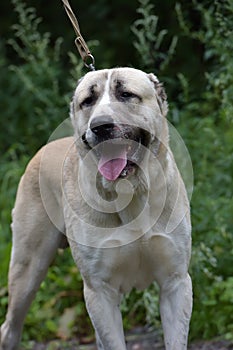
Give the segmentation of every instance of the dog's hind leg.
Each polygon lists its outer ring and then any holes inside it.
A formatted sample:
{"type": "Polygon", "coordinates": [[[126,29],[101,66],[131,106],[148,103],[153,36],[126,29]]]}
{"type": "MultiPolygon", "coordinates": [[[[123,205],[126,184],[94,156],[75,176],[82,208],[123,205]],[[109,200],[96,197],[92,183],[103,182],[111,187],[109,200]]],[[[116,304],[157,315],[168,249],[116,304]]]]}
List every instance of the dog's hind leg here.
{"type": "Polygon", "coordinates": [[[62,239],[62,235],[54,226],[47,215],[39,196],[35,196],[31,187],[21,184],[19,189],[13,216],[13,222],[12,226],[13,236],[13,245],[12,249],[9,273],[9,304],[6,319],[1,328],[0,341],[0,350],[13,350],[17,349],[20,341],[23,324],[26,314],[33,299],[44,277],[62,239]]]}

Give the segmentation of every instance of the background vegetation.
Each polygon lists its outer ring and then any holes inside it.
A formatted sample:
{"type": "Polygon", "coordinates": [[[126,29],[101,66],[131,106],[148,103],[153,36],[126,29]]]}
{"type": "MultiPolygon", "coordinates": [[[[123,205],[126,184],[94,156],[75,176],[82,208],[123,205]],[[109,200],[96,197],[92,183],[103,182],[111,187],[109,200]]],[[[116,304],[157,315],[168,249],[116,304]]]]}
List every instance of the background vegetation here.
{"type": "MultiPolygon", "coordinates": [[[[192,158],[195,180],[192,201],[193,243],[193,256],[190,270],[194,287],[194,306],[190,335],[191,339],[204,339],[216,337],[233,338],[233,234],[233,188],[232,184],[233,164],[233,62],[232,58],[233,46],[233,0],[197,1],[188,2],[136,0],[111,2],[106,0],[80,0],[77,5],[73,0],[74,11],[78,14],[84,36],[89,39],[97,62],[97,68],[129,65],[156,73],[165,84],[170,104],[169,120],[175,125],[185,141],[192,158]]],[[[28,160],[47,140],[51,133],[68,115],[69,102],[76,81],[83,73],[82,65],[73,45],[73,31],[59,2],[48,3],[43,0],[28,0],[26,5],[20,0],[13,0],[12,3],[0,2],[0,26],[1,34],[0,81],[1,85],[0,102],[2,112],[0,120],[0,145],[1,149],[0,170],[1,187],[0,202],[0,259],[1,263],[0,296],[0,321],[4,319],[7,303],[7,272],[11,245],[10,214],[18,182],[28,160]]],[[[81,278],[67,250],[59,253],[39,291],[27,318],[23,340],[79,336],[92,338],[92,332],[83,301],[81,278]]],[[[135,291],[125,298],[122,307],[126,329],[146,322],[150,326],[159,326],[157,287],[153,285],[141,294],[135,291]]]]}

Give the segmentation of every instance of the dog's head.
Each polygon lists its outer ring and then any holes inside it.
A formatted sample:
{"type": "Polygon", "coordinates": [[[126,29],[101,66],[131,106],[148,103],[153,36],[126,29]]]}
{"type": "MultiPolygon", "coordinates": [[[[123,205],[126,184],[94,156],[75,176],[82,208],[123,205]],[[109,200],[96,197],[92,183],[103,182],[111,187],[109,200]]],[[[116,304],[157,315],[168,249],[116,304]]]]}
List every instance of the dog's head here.
{"type": "Polygon", "coordinates": [[[167,129],[165,117],[167,113],[167,108],[166,95],[162,86],[154,74],[147,74],[139,70],[128,68],[115,68],[117,69],[103,70],[87,73],[80,81],[76,89],[71,106],[71,117],[74,127],[76,140],[81,156],[85,156],[85,154],[91,150],[98,161],[98,171],[107,181],[114,181],[121,177],[126,177],[135,174],[145,154],[145,149],[151,150],[155,156],[159,151],[161,143],[167,145],[168,139],[167,129]]]}

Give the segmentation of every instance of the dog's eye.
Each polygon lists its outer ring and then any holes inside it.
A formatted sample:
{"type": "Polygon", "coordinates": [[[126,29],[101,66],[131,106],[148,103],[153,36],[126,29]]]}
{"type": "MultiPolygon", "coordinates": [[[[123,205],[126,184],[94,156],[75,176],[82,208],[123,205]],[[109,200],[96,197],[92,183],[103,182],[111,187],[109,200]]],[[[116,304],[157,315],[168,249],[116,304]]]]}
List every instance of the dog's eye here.
{"type": "Polygon", "coordinates": [[[122,93],[121,91],[119,98],[120,96],[120,100],[124,100],[122,101],[129,100],[134,98],[138,98],[139,99],[138,95],[135,94],[131,92],[127,91],[123,91],[122,93]]]}
{"type": "Polygon", "coordinates": [[[83,107],[87,107],[91,105],[95,102],[95,100],[94,96],[90,96],[86,98],[80,103],[80,107],[82,108],[83,107]]]}
{"type": "Polygon", "coordinates": [[[130,92],[124,91],[126,92],[122,92],[121,95],[121,97],[126,98],[131,98],[135,97],[135,94],[134,94],[130,92]]]}

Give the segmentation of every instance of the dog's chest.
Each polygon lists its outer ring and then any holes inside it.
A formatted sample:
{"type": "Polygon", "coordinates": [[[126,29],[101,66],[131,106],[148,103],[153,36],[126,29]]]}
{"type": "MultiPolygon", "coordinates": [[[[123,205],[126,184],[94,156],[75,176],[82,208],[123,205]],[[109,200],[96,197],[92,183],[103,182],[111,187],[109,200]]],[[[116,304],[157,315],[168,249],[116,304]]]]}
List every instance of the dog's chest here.
{"type": "Polygon", "coordinates": [[[134,287],[138,289],[143,289],[150,285],[150,283],[155,279],[155,274],[152,250],[150,248],[148,242],[139,240],[130,244],[123,246],[112,248],[97,249],[88,247],[81,246],[76,250],[79,262],[81,264],[80,269],[84,278],[87,277],[91,282],[94,285],[101,283],[105,283],[115,289],[123,293],[129,292],[134,287]]]}
{"type": "Polygon", "coordinates": [[[154,279],[155,275],[154,274],[153,264],[150,255],[147,245],[146,243],[145,247],[142,241],[140,245],[136,244],[128,247],[123,248],[120,254],[119,254],[121,261],[118,261],[118,266],[115,267],[114,272],[111,277],[111,283],[114,285],[119,286],[120,291],[123,293],[129,292],[132,288],[136,288],[142,290],[149,286],[154,279]]]}

